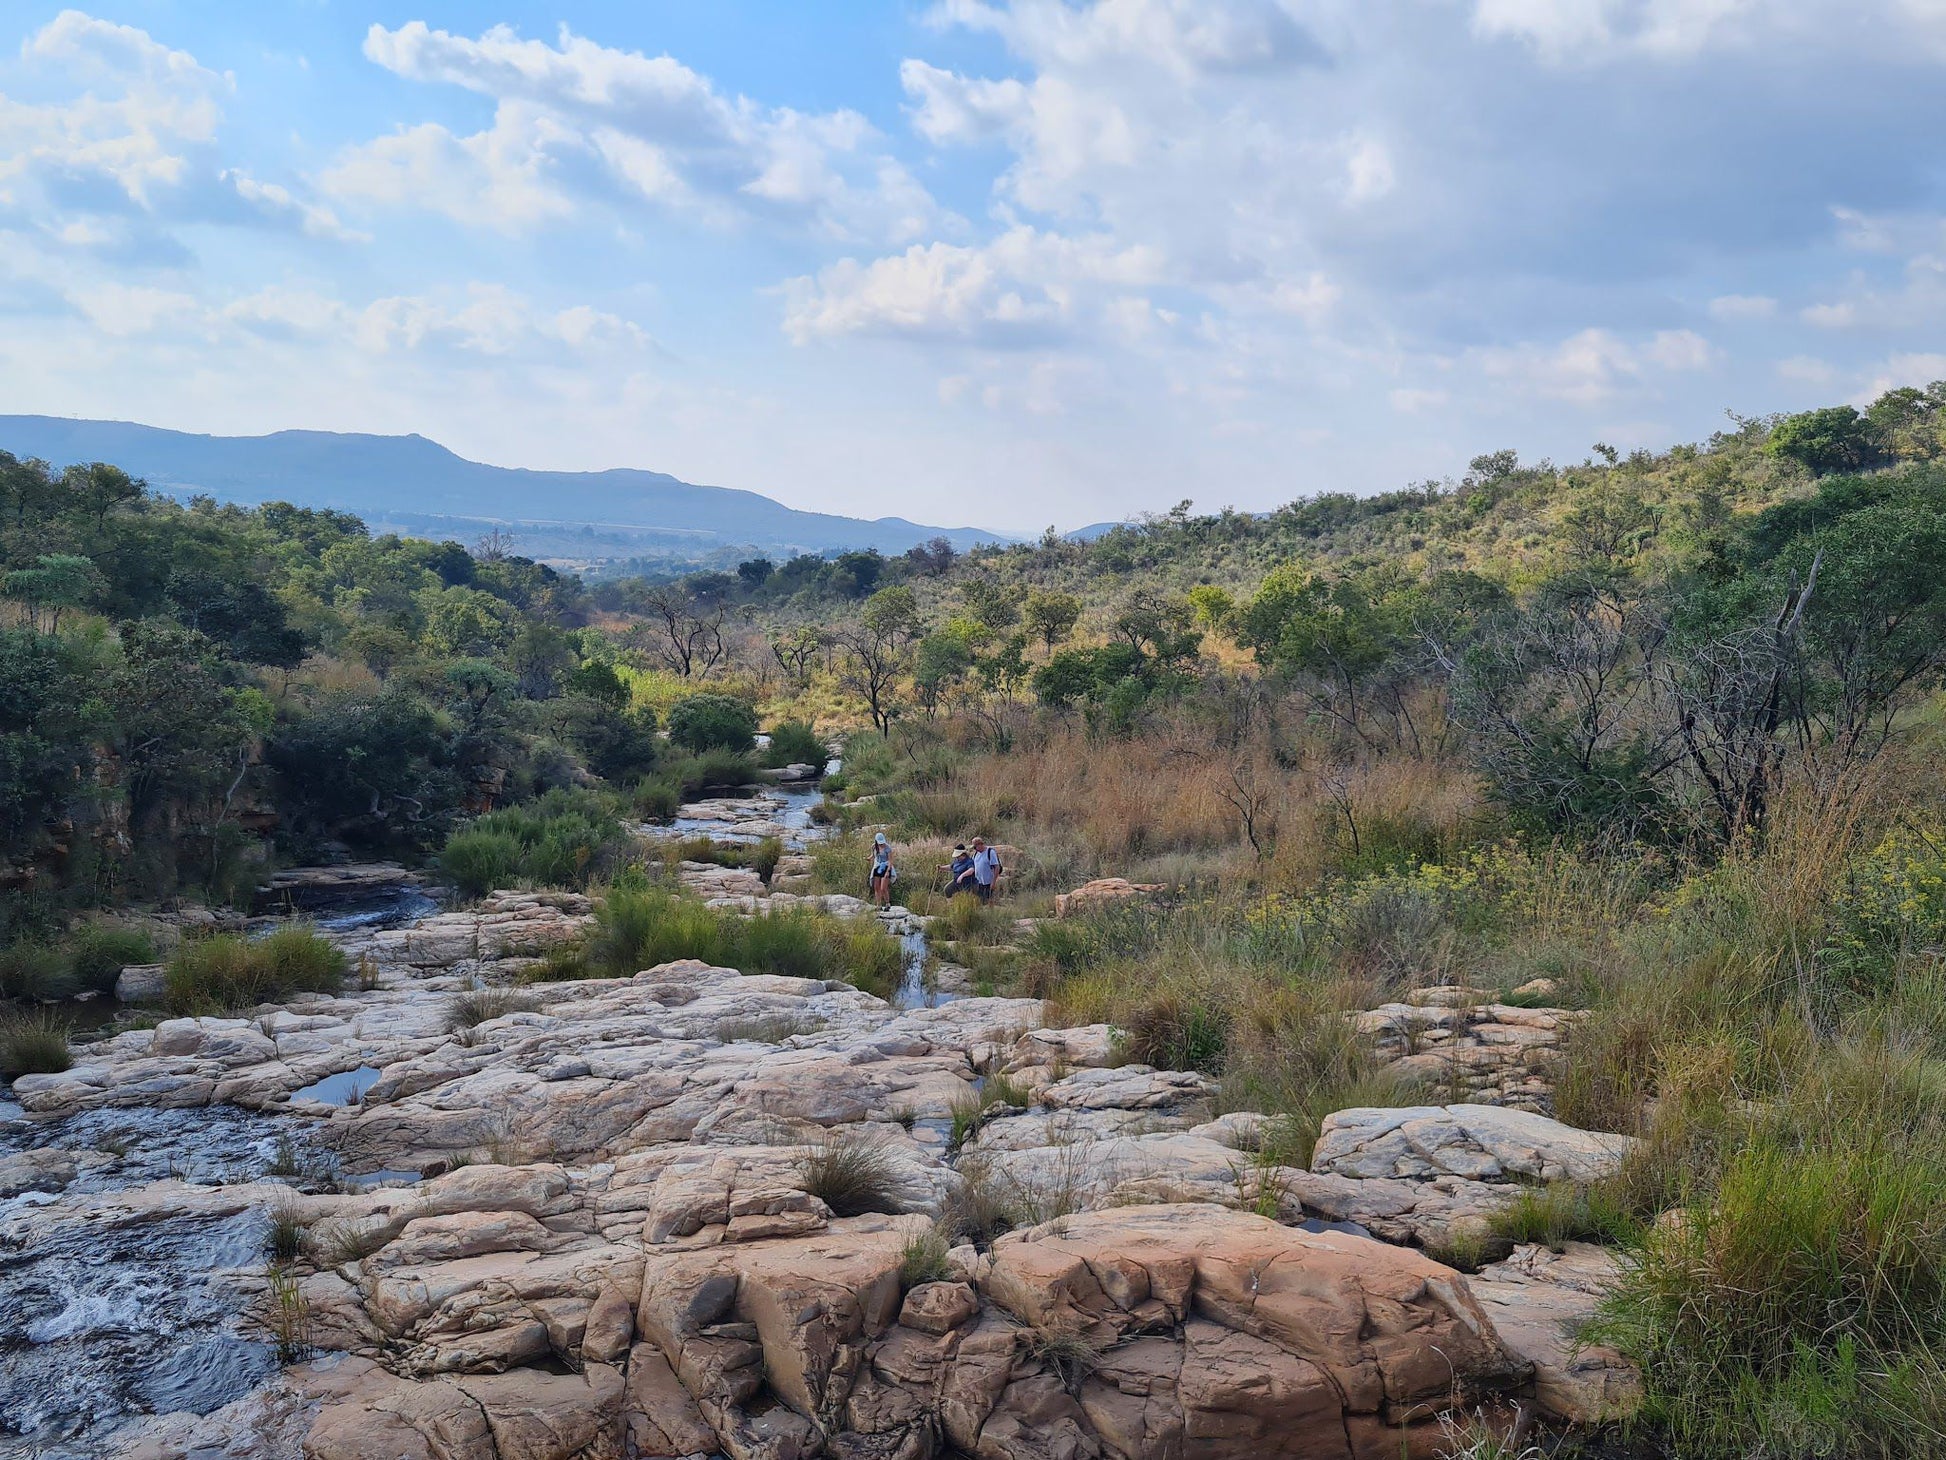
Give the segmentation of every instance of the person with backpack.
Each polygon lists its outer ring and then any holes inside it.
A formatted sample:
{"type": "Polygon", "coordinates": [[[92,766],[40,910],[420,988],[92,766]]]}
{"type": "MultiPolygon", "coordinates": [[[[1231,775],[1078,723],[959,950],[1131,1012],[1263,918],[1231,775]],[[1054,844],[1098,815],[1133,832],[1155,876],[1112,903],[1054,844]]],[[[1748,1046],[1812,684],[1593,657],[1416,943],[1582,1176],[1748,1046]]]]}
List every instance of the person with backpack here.
{"type": "Polygon", "coordinates": [[[882,832],[875,835],[868,883],[873,901],[878,908],[890,906],[892,887],[898,875],[892,861],[891,849],[886,835],[882,832]]]}
{"type": "Polygon", "coordinates": [[[997,880],[1004,870],[997,849],[990,847],[983,838],[976,837],[973,842],[972,867],[975,889],[983,902],[991,902],[997,889],[997,880]]]}

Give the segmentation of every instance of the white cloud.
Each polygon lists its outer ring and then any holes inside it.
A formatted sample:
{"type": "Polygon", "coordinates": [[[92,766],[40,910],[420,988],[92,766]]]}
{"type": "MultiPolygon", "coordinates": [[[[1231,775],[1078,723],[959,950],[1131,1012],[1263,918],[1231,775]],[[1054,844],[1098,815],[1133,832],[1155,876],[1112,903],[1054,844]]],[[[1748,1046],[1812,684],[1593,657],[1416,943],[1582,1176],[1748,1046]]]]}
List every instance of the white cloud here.
{"type": "Polygon", "coordinates": [[[1627,393],[1651,387],[1656,374],[1689,372],[1707,367],[1714,355],[1704,338],[1686,330],[1658,332],[1643,344],[1632,344],[1610,331],[1590,327],[1551,347],[1532,344],[1484,349],[1474,353],[1479,368],[1487,376],[1532,396],[1586,405],[1608,401],[1627,393]]]}
{"type": "Polygon", "coordinates": [[[190,150],[214,140],[229,80],[199,65],[191,55],[162,46],[140,29],[107,23],[69,9],[27,38],[22,48],[22,61],[47,78],[66,77],[86,89],[66,101],[33,104],[0,95],[0,181],[65,174],[102,177],[138,206],[150,207],[161,193],[182,183],[190,171],[190,150]]]}
{"type": "Polygon", "coordinates": [[[1777,301],[1770,296],[1729,294],[1713,298],[1708,305],[1710,316],[1718,321],[1735,322],[1768,319],[1776,313],[1777,301]]]}
{"type": "Polygon", "coordinates": [[[1076,6],[1064,0],[1016,0],[1010,5],[982,0],[943,0],[934,13],[938,21],[996,33],[1015,50],[1067,67],[1088,68],[1137,60],[1180,75],[1273,69],[1319,60],[1321,51],[1312,36],[1275,0],[1101,0],[1076,6]]]}
{"type": "Polygon", "coordinates": [[[1756,0],[1477,0],[1473,17],[1474,30],[1483,37],[1514,37],[1532,44],[1542,57],[1553,62],[1594,62],[1619,54],[1638,53],[1672,58],[1689,57],[1733,33],[1736,22],[1761,10],[1756,0]]]}
{"type": "Polygon", "coordinates": [[[1390,193],[1396,181],[1390,152],[1382,141],[1370,136],[1354,138],[1348,149],[1346,164],[1347,181],[1346,188],[1347,197],[1354,204],[1374,201],[1390,193]]]}
{"type": "Polygon", "coordinates": [[[367,58],[409,80],[462,87],[496,101],[492,126],[464,137],[437,123],[422,123],[347,149],[323,178],[333,196],[389,206],[425,208],[464,222],[515,231],[566,218],[590,200],[624,208],[646,201],[718,224],[754,217],[808,226],[841,238],[907,240],[935,224],[938,211],[923,186],[881,146],[882,140],[856,111],[809,113],[721,95],[707,78],[672,58],[606,47],[561,28],[556,45],[525,38],[503,24],[470,39],[413,21],[393,30],[374,23],[363,47],[367,58]]]}
{"type": "Polygon", "coordinates": [[[1856,305],[1846,300],[1807,306],[1799,313],[1804,322],[1823,328],[1834,329],[1848,328],[1857,322],[1858,310],[1856,305]]]}
{"type": "MultiPolygon", "coordinates": [[[[788,285],[784,328],[795,342],[852,334],[968,339],[992,345],[1042,338],[1076,324],[1089,300],[1154,283],[1161,273],[1161,258],[1142,247],[1119,249],[1105,236],[1073,238],[1017,226],[981,248],[934,242],[864,264],[851,258],[788,285]]],[[[1126,321],[1125,301],[1111,298],[1101,309],[1124,309],[1115,318],[1126,321]]]]}

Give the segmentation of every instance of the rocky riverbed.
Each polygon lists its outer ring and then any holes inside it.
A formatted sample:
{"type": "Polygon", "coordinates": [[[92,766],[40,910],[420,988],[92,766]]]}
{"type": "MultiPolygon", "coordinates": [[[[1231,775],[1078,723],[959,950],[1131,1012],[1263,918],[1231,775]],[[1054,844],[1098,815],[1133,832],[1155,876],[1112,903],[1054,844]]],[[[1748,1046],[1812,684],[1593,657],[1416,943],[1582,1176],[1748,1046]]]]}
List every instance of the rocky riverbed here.
{"type": "MultiPolygon", "coordinates": [[[[914,980],[893,1003],[841,985],[676,962],[623,978],[533,986],[501,1017],[454,1030],[453,995],[510,981],[529,959],[586,931],[592,909],[573,894],[500,893],[476,907],[336,933],[366,970],[360,991],[302,998],[252,1019],[179,1019],[81,1047],[68,1073],[21,1078],[0,1114],[1,1454],[540,1460],[727,1455],[742,1460],[836,1457],[1387,1457],[1438,1452],[1446,1411],[1593,1421],[1627,1411],[1637,1383],[1616,1356],[1571,1340],[1612,1269],[1597,1248],[1523,1249],[1471,1278],[1437,1261],[1528,1184],[1612,1171],[1628,1142],[1568,1128],[1540,1112],[1565,1012],[1483,1005],[1432,990],[1364,1017],[1401,1061],[1447,1056],[1453,1103],[1334,1114],[1303,1169],[1266,1157],[1261,1116],[1224,1112],[1204,1076],[1122,1063],[1110,1028],[1053,1028],[1035,999],[944,998],[914,980]],[[963,1231],[1004,1210],[1014,1230],[935,1249],[935,1218],[951,1213],[963,1231]],[[266,1241],[303,1231],[300,1255],[268,1277],[266,1241]]],[[[792,896],[700,866],[685,877],[723,906],[747,910],[792,896]]],[[[777,820],[768,798],[718,824],[777,820]]],[[[873,916],[853,899],[825,900],[839,914],[873,916]]]]}

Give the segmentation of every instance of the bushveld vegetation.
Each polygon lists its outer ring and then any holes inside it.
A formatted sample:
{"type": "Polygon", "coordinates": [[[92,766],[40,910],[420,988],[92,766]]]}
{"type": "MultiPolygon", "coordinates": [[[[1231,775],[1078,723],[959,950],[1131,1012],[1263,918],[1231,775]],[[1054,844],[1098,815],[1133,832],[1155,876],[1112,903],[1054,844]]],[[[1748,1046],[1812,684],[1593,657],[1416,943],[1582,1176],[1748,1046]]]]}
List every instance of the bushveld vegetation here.
{"type": "MultiPolygon", "coordinates": [[[[1746,420],[1699,446],[1524,466],[1511,451],[1477,458],[1463,478],[1369,498],[1322,496],[1263,515],[1178,509],[1087,541],[747,562],[733,572],[585,587],[505,554],[378,538],[338,514],[172,505],[97,467],[61,476],[4,460],[6,489],[34,507],[0,515],[12,626],[0,632],[0,670],[19,691],[0,705],[0,831],[36,865],[35,894],[8,893],[0,992],[57,997],[83,963],[60,939],[76,910],[185,888],[222,897],[256,860],[300,857],[325,841],[444,862],[471,891],[512,880],[604,890],[594,937],[539,964],[534,978],[623,976],[678,957],[890,989],[902,964],[895,939],[815,913],[738,920],[643,879],[619,827],[758,776],[750,732],[770,723],[775,763],[843,734],[832,838],[813,854],[813,885],[856,894],[872,828],[899,843],[902,901],[926,909],[982,988],[1046,996],[1063,1019],[1116,1023],[1128,1057],[1209,1072],[1227,1105],[1273,1116],[1267,1159],[1302,1162],[1324,1115],[1344,1106],[1453,1097],[1388,1076],[1342,1016],[1430,983],[1501,997],[1545,977],[1551,1001],[1584,1009],[1554,1095],[1563,1120],[1643,1138],[1620,1174],[1596,1188],[1538,1188],[1502,1220],[1493,1242],[1602,1240],[1629,1259],[1599,1331],[1645,1365],[1652,1422],[1682,1456],[1916,1456],[1946,1449],[1946,824],[1940,685],[1946,662],[1946,385],[1794,418],[1746,420]],[[937,896],[931,866],[975,832],[1006,846],[1009,896],[998,913],[937,896]],[[1013,929],[1097,874],[1162,885],[1155,897],[1013,929]]],[[[177,953],[171,1007],[235,1008],[324,970],[261,972],[243,946],[212,939],[177,953]]],[[[989,1233],[1024,1217],[971,1164],[948,1230],[989,1233]]],[[[836,1150],[807,1157],[807,1181],[884,1196],[836,1150]]]]}

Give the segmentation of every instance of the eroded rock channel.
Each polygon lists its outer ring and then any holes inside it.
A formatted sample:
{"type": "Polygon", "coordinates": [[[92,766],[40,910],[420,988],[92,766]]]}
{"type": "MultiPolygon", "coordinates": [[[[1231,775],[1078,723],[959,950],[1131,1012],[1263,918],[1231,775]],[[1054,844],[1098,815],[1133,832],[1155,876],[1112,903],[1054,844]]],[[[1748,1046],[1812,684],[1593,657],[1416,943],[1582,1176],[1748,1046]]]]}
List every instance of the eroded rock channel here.
{"type": "MultiPolygon", "coordinates": [[[[0,1115],[1,1453],[398,1460],[893,1457],[1371,1457],[1437,1453],[1447,1411],[1599,1421],[1633,1402],[1634,1376],[1613,1356],[1571,1341],[1609,1271],[1597,1249],[1526,1249],[1470,1278],[1434,1259],[1529,1183],[1604,1175],[1627,1142],[1566,1127],[1540,1113],[1545,1064],[1564,1012],[1456,1008],[1441,990],[1374,1013],[1368,1033],[1413,1060],[1450,1045],[1464,1104],[1340,1112],[1328,1120],[1307,1168],[1281,1167],[1262,1154],[1263,1118],[1218,1108],[1204,1076],[1122,1063],[1108,1027],[1053,1029],[1036,999],[942,998],[912,978],[893,1003],[841,985],[674,962],[625,978],[534,986],[530,1003],[455,1035],[446,1013],[454,992],[505,981],[538,950],[582,936],[592,910],[574,895],[499,893],[476,908],[341,926],[336,935],[375,972],[368,990],[299,1000],[255,1019],[178,1019],[80,1047],[68,1073],[21,1078],[0,1115]],[[281,1231],[298,1254],[270,1277],[264,1253],[281,1231]]],[[[733,908],[791,896],[718,869],[693,871],[699,889],[733,908]]],[[[762,804],[684,808],[687,828],[779,820],[762,804]]]]}

